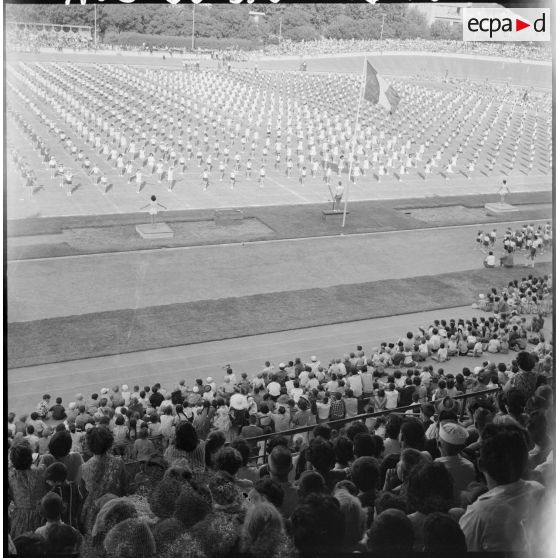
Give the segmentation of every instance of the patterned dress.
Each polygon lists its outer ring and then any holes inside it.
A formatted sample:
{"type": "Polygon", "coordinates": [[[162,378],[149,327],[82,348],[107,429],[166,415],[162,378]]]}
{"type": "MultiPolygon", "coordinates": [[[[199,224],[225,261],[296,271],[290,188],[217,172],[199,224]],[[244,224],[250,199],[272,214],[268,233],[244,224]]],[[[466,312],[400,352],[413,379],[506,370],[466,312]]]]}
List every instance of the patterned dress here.
{"type": "Polygon", "coordinates": [[[201,441],[194,450],[190,452],[176,448],[174,444],[169,445],[169,446],[165,452],[164,457],[167,462],[171,466],[183,459],[185,459],[193,473],[203,473],[205,470],[205,443],[201,441]]]}
{"type": "Polygon", "coordinates": [[[10,517],[11,523],[10,534],[13,539],[25,532],[29,531],[33,531],[43,524],[44,520],[40,512],[40,503],[42,498],[48,491],[48,486],[44,479],[45,466],[41,465],[37,467],[33,466],[26,470],[16,470],[11,464],[8,469],[8,477],[9,493],[14,505],[12,513],[10,517]]]}
{"type": "Polygon", "coordinates": [[[123,460],[119,457],[114,456],[107,454],[95,455],[89,460],[83,464],[81,469],[82,475],[82,481],[85,486],[87,492],[87,496],[84,502],[82,510],[81,519],[82,528],[86,534],[90,534],[93,527],[96,516],[99,511],[96,502],[100,498],[106,494],[110,493],[118,496],[125,496],[127,488],[127,479],[123,460]]]}

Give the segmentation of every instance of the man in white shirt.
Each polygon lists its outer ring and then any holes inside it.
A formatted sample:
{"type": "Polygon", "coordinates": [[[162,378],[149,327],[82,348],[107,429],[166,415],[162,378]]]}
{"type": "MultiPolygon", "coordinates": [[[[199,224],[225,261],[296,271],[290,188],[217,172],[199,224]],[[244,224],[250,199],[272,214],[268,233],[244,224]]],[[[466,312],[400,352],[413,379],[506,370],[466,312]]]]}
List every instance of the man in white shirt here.
{"type": "Polygon", "coordinates": [[[496,259],[492,251],[490,251],[488,255],[486,257],[483,263],[484,267],[487,268],[495,268],[496,260],[496,259]]]}
{"type": "Polygon", "coordinates": [[[508,425],[489,425],[484,429],[481,445],[479,466],[485,477],[489,490],[477,498],[475,502],[467,507],[465,514],[459,519],[459,524],[465,536],[468,552],[510,552],[525,553],[533,532],[543,518],[545,488],[536,481],[525,481],[521,477],[527,466],[528,458],[528,450],[523,433],[519,428],[508,425]]]}
{"type": "Polygon", "coordinates": [[[352,374],[352,375],[348,377],[348,383],[350,388],[353,392],[355,398],[361,398],[363,391],[363,385],[361,377],[355,369],[352,374]]]}

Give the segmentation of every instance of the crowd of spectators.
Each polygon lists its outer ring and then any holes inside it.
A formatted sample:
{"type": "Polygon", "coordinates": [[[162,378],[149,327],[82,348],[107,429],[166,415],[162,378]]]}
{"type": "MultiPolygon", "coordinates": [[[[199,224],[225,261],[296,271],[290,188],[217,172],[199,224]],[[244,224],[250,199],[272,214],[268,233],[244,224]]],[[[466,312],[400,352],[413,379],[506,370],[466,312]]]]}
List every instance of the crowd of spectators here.
{"type": "Polygon", "coordinates": [[[74,32],[47,30],[38,31],[34,30],[8,27],[5,40],[7,49],[12,51],[29,52],[39,52],[41,48],[47,48],[59,50],[66,49],[78,50],[89,49],[93,47],[93,41],[90,35],[74,32]]]}
{"type": "Polygon", "coordinates": [[[318,40],[297,42],[289,40],[284,40],[278,45],[266,45],[264,53],[268,56],[309,56],[343,54],[362,52],[397,51],[447,53],[480,55],[485,56],[526,60],[535,60],[552,61],[552,50],[548,45],[502,42],[504,43],[447,40],[408,39],[358,40],[354,39],[322,39],[318,40]]]}
{"type": "Polygon", "coordinates": [[[197,379],[192,387],[180,380],[175,386],[113,386],[67,403],[46,393],[31,414],[8,415],[10,544],[24,557],[38,550],[79,556],[136,557],[313,556],[318,553],[409,551],[414,550],[458,554],[467,551],[538,551],[544,541],[545,513],[553,496],[553,345],[541,335],[545,318],[518,316],[510,300],[518,293],[548,289],[551,278],[529,276],[498,291],[511,304],[493,309],[492,317],[439,320],[365,352],[363,347],[323,364],[313,355],[306,363],[300,358],[275,366],[270,362],[251,377],[227,366],[223,379],[197,379]],[[478,365],[450,375],[443,363],[466,355],[478,357],[478,365]],[[511,350],[518,352],[510,363],[497,361],[511,350]],[[458,398],[460,393],[470,395],[465,403],[458,398]],[[357,417],[362,413],[377,412],[375,416],[357,417]]]}

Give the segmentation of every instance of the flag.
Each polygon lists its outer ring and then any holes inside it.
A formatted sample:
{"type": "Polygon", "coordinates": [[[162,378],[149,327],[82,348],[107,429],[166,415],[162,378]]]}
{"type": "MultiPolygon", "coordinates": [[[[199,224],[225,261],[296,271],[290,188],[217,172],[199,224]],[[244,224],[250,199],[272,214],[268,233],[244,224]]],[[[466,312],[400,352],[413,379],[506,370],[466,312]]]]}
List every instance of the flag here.
{"type": "Polygon", "coordinates": [[[390,84],[389,86],[384,79],[380,76],[371,64],[367,61],[365,86],[364,93],[364,99],[375,104],[379,104],[391,112],[394,112],[400,101],[400,97],[390,84]]]}

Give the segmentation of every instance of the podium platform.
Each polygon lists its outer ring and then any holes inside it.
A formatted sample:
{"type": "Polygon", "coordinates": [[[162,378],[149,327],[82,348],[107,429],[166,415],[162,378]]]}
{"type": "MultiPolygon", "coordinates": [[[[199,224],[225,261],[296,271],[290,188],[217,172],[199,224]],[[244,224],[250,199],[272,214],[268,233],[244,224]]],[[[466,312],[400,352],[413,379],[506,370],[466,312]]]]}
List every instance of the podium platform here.
{"type": "Polygon", "coordinates": [[[137,233],[144,239],[162,239],[173,238],[174,233],[170,227],[165,223],[160,222],[160,223],[151,224],[147,224],[137,225],[136,228],[137,233]]]}
{"type": "Polygon", "coordinates": [[[484,205],[488,215],[498,215],[510,213],[514,213],[520,211],[515,207],[506,203],[497,202],[495,203],[488,203],[484,205]]]}

